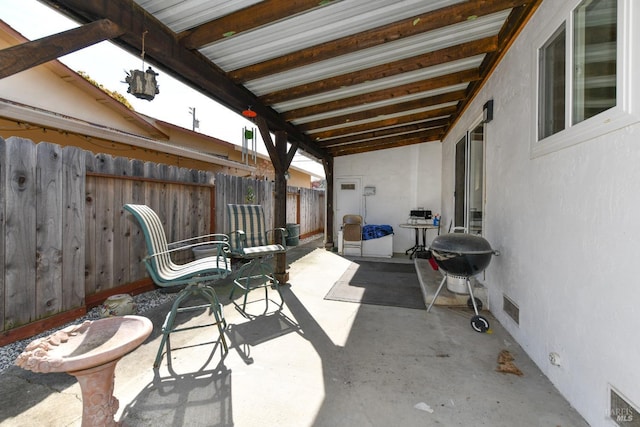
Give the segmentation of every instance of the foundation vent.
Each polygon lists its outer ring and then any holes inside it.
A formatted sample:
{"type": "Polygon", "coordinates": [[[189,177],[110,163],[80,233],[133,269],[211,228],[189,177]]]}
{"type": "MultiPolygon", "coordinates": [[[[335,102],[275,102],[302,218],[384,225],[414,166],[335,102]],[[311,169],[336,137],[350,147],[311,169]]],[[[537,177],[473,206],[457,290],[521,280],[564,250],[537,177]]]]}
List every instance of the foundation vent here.
{"type": "Polygon", "coordinates": [[[610,394],[610,417],[619,427],[640,427],[640,412],[629,402],[624,398],[615,390],[611,387],[610,394]]]}
{"type": "Polygon", "coordinates": [[[515,322],[515,323],[519,325],[519,307],[510,299],[505,295],[503,295],[503,311],[512,318],[515,322]]]}

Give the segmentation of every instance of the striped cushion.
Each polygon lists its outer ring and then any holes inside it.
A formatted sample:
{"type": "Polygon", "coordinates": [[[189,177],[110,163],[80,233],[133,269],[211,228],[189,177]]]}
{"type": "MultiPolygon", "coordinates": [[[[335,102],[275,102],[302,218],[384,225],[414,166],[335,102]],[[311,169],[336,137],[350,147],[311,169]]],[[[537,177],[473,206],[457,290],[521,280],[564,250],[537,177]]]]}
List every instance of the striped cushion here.
{"type": "MultiPolygon", "coordinates": [[[[246,238],[245,247],[265,246],[269,244],[266,234],[265,221],[263,209],[261,205],[241,205],[229,204],[228,207],[230,232],[235,232],[239,230],[244,231],[246,238]]],[[[232,250],[242,248],[239,239],[239,235],[234,233],[234,236],[230,236],[232,250]]]]}
{"type": "Polygon", "coordinates": [[[287,251],[284,246],[277,244],[271,244],[268,240],[264,212],[261,205],[252,205],[228,204],[228,211],[230,236],[230,241],[232,252],[239,253],[248,257],[257,257],[287,251]],[[245,232],[246,240],[243,247],[241,240],[241,236],[238,231],[245,232]]]}

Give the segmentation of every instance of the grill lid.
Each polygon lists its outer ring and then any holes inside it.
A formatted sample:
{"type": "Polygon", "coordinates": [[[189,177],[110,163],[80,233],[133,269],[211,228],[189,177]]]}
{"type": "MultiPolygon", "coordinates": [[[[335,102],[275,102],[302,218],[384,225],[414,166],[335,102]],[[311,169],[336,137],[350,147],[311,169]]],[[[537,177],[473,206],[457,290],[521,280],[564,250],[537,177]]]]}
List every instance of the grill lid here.
{"type": "Polygon", "coordinates": [[[480,236],[461,233],[450,233],[442,235],[436,237],[431,244],[430,249],[436,251],[443,252],[447,252],[459,254],[479,254],[494,253],[488,241],[480,236]]]}

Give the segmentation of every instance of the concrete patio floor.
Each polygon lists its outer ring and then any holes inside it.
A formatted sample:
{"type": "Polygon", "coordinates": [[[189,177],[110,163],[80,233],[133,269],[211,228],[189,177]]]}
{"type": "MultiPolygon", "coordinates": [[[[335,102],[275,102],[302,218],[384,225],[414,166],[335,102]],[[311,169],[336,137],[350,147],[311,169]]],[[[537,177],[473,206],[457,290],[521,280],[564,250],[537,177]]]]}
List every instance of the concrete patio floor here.
{"type": "MultiPolygon", "coordinates": [[[[283,288],[285,303],[281,312],[272,301],[265,313],[264,291],[252,291],[247,311],[255,316],[247,320],[228,301],[229,284],[216,285],[229,327],[226,335],[231,349],[222,359],[215,327],[176,333],[171,337],[171,350],[157,371],[152,366],[160,339],[160,327],[168,307],[164,305],[144,314],[154,322],[154,332],[142,346],[122,359],[117,365],[114,392],[121,405],[116,418],[126,426],[437,426],[583,426],[587,425],[502,327],[487,311],[493,333],[480,335],[469,326],[470,309],[436,306],[431,311],[323,300],[325,295],[350,264],[350,260],[320,248],[321,240],[297,247],[289,253],[290,285],[283,288]],[[524,376],[496,372],[498,353],[508,349],[524,376]]],[[[82,407],[80,390],[75,378],[65,374],[35,374],[13,366],[0,375],[0,426],[80,426],[82,407]]],[[[180,321],[187,325],[207,322],[207,314],[186,315],[180,321]]],[[[278,302],[277,292],[269,290],[269,297],[278,302]]]]}

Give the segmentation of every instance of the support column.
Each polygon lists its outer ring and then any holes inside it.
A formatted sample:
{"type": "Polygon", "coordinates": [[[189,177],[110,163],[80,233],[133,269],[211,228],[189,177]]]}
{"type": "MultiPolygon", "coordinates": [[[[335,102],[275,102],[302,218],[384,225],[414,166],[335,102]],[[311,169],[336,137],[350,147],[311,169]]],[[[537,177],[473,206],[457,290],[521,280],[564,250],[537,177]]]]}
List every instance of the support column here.
{"type": "MultiPolygon", "coordinates": [[[[283,131],[275,131],[275,150],[280,161],[281,169],[276,168],[275,173],[274,221],[275,228],[286,228],[286,210],[287,188],[287,182],[285,178],[285,173],[289,165],[287,161],[287,134],[283,131]]],[[[286,270],[287,264],[286,253],[281,254],[276,254],[275,259],[275,269],[274,273],[277,280],[283,284],[288,282],[289,278],[289,274],[286,270]]]]}
{"type": "Polygon", "coordinates": [[[333,158],[328,158],[322,161],[325,173],[326,181],[325,204],[326,202],[325,222],[325,249],[332,250],[334,244],[333,239],[334,229],[333,231],[334,219],[334,207],[333,200],[334,196],[333,171],[333,158]]]}

